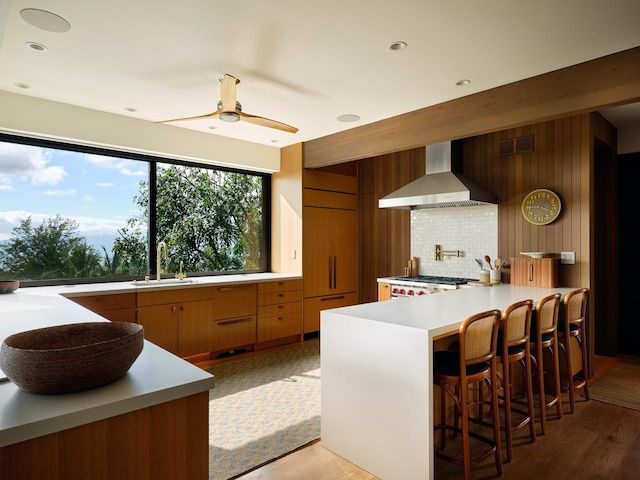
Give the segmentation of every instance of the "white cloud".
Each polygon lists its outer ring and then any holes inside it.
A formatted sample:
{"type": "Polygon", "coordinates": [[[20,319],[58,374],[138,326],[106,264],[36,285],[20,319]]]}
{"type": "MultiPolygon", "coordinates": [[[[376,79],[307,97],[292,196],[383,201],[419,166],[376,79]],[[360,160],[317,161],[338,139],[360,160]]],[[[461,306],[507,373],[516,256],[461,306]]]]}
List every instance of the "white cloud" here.
{"type": "Polygon", "coordinates": [[[106,188],[115,187],[115,183],[111,182],[101,182],[96,184],[97,187],[101,187],[106,188]]]}
{"type": "Polygon", "coordinates": [[[57,197],[66,196],[72,196],[76,194],[78,190],[74,189],[69,189],[67,190],[47,190],[42,193],[46,196],[59,196],[57,197]]]}
{"type": "Polygon", "coordinates": [[[109,169],[117,170],[120,174],[128,176],[135,176],[146,177],[148,174],[148,170],[145,163],[113,157],[96,155],[94,154],[85,154],[84,156],[85,160],[94,165],[109,169]]]}
{"type": "MultiPolygon", "coordinates": [[[[117,229],[122,228],[126,223],[126,218],[107,218],[80,216],[63,216],[75,221],[78,225],[80,235],[114,235],[117,229]]],[[[0,212],[0,239],[4,239],[9,238],[12,230],[20,224],[21,220],[31,216],[32,226],[38,226],[46,219],[52,217],[52,215],[32,212],[28,212],[23,210],[8,211],[0,212]]]]}
{"type": "Polygon", "coordinates": [[[0,143],[0,183],[9,184],[12,176],[21,177],[28,179],[35,185],[55,185],[63,179],[66,174],[62,166],[54,165],[49,166],[50,160],[50,154],[43,148],[25,145],[10,143],[0,143]]]}

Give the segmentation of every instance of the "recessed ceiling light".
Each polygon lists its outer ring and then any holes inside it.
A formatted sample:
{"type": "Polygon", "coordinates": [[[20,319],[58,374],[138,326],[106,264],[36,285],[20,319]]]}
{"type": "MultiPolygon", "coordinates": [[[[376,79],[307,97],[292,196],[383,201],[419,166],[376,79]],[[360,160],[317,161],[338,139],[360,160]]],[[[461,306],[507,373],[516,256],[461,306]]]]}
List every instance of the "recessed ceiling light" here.
{"type": "Polygon", "coordinates": [[[401,50],[407,48],[407,43],[403,41],[397,41],[390,44],[389,49],[392,50],[396,51],[401,50]]]}
{"type": "Polygon", "coordinates": [[[277,139],[273,139],[269,142],[273,143],[277,143],[280,141],[277,139]]]}
{"type": "Polygon", "coordinates": [[[125,110],[129,112],[137,112],[137,109],[133,107],[125,107],[125,110]]]}
{"type": "Polygon", "coordinates": [[[31,88],[29,84],[18,82],[13,84],[15,86],[22,89],[27,89],[31,88]]]}
{"type": "Polygon", "coordinates": [[[471,81],[467,79],[463,79],[456,82],[457,87],[458,86],[465,86],[471,83],[471,81]]]}
{"type": "Polygon", "coordinates": [[[207,127],[208,129],[213,130],[217,129],[217,127],[213,125],[211,125],[207,127]]]}
{"type": "Polygon", "coordinates": [[[20,15],[26,22],[35,27],[46,31],[62,33],[70,30],[70,23],[63,18],[53,13],[44,10],[32,8],[28,8],[20,11],[20,15]]]}
{"type": "Polygon", "coordinates": [[[27,47],[34,50],[39,51],[43,51],[47,50],[47,47],[45,45],[35,42],[26,42],[27,47]]]}
{"type": "Polygon", "coordinates": [[[355,122],[359,120],[360,120],[360,116],[353,114],[344,114],[337,117],[337,120],[341,122],[355,122]]]}

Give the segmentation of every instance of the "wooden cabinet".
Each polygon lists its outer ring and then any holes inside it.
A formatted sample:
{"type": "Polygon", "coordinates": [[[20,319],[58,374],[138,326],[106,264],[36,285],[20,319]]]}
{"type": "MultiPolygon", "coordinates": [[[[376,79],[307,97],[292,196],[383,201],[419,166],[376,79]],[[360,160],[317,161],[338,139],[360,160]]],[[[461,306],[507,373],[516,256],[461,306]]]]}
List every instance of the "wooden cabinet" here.
{"type": "Polygon", "coordinates": [[[214,297],[217,305],[214,310],[214,317],[211,334],[211,347],[207,350],[212,352],[229,351],[242,347],[252,346],[256,341],[257,286],[253,284],[246,284],[228,285],[215,287],[214,297]]]}
{"type": "Polygon", "coordinates": [[[378,282],[378,301],[386,301],[391,299],[391,286],[389,283],[383,282],[378,282]]]}
{"type": "Polygon", "coordinates": [[[137,317],[138,323],[143,325],[146,339],[177,355],[186,356],[209,351],[208,344],[211,337],[211,325],[214,318],[214,312],[216,305],[213,286],[212,287],[192,288],[138,292],[137,297],[138,308],[137,317]]]}
{"type": "Polygon", "coordinates": [[[69,297],[74,302],[112,321],[136,322],[136,293],[122,293],[120,294],[109,294],[69,297]]]}
{"type": "Polygon", "coordinates": [[[257,342],[267,342],[302,335],[303,328],[302,319],[302,280],[287,280],[286,281],[268,282],[258,284],[257,342]]]}
{"type": "Polygon", "coordinates": [[[511,284],[514,285],[554,288],[559,286],[559,268],[560,260],[552,258],[539,258],[517,257],[511,257],[511,284]]]}
{"type": "Polygon", "coordinates": [[[320,330],[319,312],[327,305],[347,302],[357,303],[358,281],[358,228],[357,205],[357,178],[329,173],[314,171],[305,171],[303,198],[303,295],[304,299],[303,318],[303,332],[308,333],[320,330]],[[322,302],[322,296],[327,298],[322,302]]]}

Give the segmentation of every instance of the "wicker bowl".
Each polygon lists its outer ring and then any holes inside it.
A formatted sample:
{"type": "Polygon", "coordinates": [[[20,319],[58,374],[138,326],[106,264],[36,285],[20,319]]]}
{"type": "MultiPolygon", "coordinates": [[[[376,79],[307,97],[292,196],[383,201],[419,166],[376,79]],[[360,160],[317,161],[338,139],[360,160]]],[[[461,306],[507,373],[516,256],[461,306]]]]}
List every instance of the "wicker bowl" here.
{"type": "Polygon", "coordinates": [[[20,284],[20,280],[0,280],[0,294],[6,294],[14,292],[18,288],[20,284]]]}
{"type": "Polygon", "coordinates": [[[124,322],[91,322],[56,326],[27,331],[12,335],[6,338],[0,348],[0,367],[8,378],[22,390],[32,393],[47,394],[69,393],[86,390],[108,384],[124,376],[143,349],[143,328],[140,324],[124,322]]]}

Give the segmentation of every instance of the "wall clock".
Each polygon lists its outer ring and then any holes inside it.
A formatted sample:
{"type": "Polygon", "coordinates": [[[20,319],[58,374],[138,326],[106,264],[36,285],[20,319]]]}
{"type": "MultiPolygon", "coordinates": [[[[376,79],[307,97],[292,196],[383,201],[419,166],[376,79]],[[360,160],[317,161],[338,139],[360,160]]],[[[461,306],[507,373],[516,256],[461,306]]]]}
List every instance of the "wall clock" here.
{"type": "Polygon", "coordinates": [[[546,225],[556,220],[560,213],[561,207],[561,203],[560,199],[556,193],[547,189],[537,189],[532,191],[524,197],[522,204],[522,214],[525,219],[532,224],[537,225],[546,225]]]}

